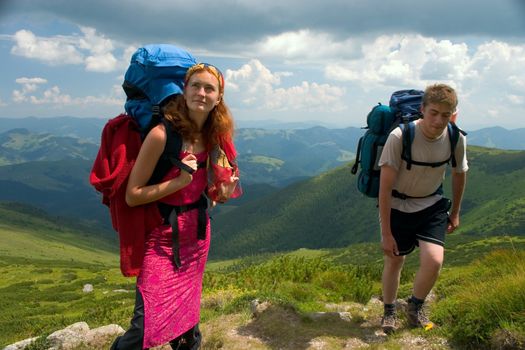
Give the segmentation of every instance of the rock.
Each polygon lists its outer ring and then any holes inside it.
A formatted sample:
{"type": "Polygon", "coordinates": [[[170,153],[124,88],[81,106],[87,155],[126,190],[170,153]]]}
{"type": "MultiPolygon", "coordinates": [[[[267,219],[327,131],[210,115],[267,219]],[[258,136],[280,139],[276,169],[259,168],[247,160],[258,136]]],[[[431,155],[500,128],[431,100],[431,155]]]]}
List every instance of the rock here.
{"type": "Polygon", "coordinates": [[[352,316],[350,312],[314,312],[312,313],[308,313],[306,316],[311,319],[315,321],[318,320],[341,320],[349,322],[352,320],[352,316]]]}
{"type": "Polygon", "coordinates": [[[514,331],[511,331],[507,329],[500,329],[495,332],[491,338],[490,342],[492,349],[502,350],[525,349],[525,337],[514,331]]]}
{"type": "Polygon", "coordinates": [[[63,350],[72,349],[82,344],[85,340],[86,335],[89,331],[89,327],[86,322],[78,322],[63,329],[54,332],[47,337],[47,340],[50,346],[49,350],[63,350]]]}
{"type": "MultiPolygon", "coordinates": [[[[91,330],[86,322],[78,322],[67,327],[61,330],[56,331],[49,335],[46,339],[48,346],[47,350],[68,350],[83,346],[90,349],[99,349],[106,348],[108,344],[119,335],[124,334],[124,329],[117,325],[113,324],[100,327],[91,330]]],[[[35,337],[17,342],[6,347],[2,350],[21,350],[25,348],[39,337],[35,337]]]]}
{"type": "Polygon", "coordinates": [[[365,348],[371,346],[358,338],[352,338],[347,340],[344,348],[342,349],[360,349],[365,348]]]}
{"type": "Polygon", "coordinates": [[[85,337],[84,343],[91,348],[101,348],[101,346],[112,341],[114,339],[119,335],[123,334],[126,331],[118,325],[114,324],[108,325],[93,329],[88,332],[85,337]]]}
{"type": "Polygon", "coordinates": [[[85,293],[89,293],[93,291],[93,285],[91,284],[85,284],[83,288],[83,292],[85,293]]]}
{"type": "Polygon", "coordinates": [[[254,317],[256,317],[263,313],[269,306],[270,308],[271,303],[267,301],[262,302],[262,304],[257,298],[250,303],[250,306],[253,318],[254,317]]]}
{"type": "Polygon", "coordinates": [[[380,297],[375,296],[371,298],[368,303],[370,305],[382,305],[383,303],[380,297]]]}
{"type": "Polygon", "coordinates": [[[320,339],[312,339],[309,343],[309,348],[307,349],[316,350],[321,350],[325,349],[327,344],[322,340],[320,339]]]}
{"type": "Polygon", "coordinates": [[[7,346],[2,350],[20,350],[24,349],[31,343],[37,339],[39,338],[37,337],[33,337],[35,338],[29,338],[15,343],[7,346]]]}

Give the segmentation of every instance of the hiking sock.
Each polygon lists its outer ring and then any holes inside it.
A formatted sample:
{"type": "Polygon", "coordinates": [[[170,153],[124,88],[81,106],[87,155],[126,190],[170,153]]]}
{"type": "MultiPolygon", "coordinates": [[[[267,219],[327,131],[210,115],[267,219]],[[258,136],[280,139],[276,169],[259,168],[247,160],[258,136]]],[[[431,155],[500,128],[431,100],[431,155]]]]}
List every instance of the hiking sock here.
{"type": "Polygon", "coordinates": [[[410,302],[414,304],[418,307],[420,307],[424,304],[425,300],[423,299],[416,298],[416,297],[412,295],[408,300],[408,302],[410,302]]]}
{"type": "Polygon", "coordinates": [[[396,312],[396,307],[394,303],[390,304],[386,304],[385,302],[384,307],[384,314],[387,315],[395,314],[396,312]]]}

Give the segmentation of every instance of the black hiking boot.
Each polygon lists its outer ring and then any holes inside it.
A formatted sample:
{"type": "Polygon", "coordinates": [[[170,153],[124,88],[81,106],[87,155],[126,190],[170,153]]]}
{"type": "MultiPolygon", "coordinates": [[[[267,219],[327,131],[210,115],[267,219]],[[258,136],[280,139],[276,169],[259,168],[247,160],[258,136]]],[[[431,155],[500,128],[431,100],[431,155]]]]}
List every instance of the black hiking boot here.
{"type": "Polygon", "coordinates": [[[409,325],[413,327],[422,328],[427,331],[432,329],[435,326],[433,322],[431,322],[427,316],[422,304],[417,304],[410,300],[409,299],[406,308],[406,312],[407,318],[409,325]]]}
{"type": "Polygon", "coordinates": [[[385,334],[390,334],[396,331],[397,329],[397,324],[396,326],[397,321],[397,317],[395,312],[385,312],[382,318],[381,323],[382,330],[383,330],[385,334]]]}

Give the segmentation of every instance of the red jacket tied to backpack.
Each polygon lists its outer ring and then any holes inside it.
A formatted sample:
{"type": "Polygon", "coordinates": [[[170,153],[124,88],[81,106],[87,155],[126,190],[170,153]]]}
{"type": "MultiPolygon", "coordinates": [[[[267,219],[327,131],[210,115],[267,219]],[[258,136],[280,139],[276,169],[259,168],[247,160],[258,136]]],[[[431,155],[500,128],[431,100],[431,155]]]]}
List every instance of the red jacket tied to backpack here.
{"type": "Polygon", "coordinates": [[[127,115],[122,114],[110,120],[103,129],[100,148],[93,166],[90,176],[90,183],[103,195],[102,202],[110,208],[112,227],[118,232],[120,241],[120,267],[124,276],[135,276],[139,274],[143,259],[144,251],[145,234],[162,223],[162,218],[155,203],[133,207],[129,207],[125,201],[125,195],[128,178],[142,143],[136,122],[127,115]]]}

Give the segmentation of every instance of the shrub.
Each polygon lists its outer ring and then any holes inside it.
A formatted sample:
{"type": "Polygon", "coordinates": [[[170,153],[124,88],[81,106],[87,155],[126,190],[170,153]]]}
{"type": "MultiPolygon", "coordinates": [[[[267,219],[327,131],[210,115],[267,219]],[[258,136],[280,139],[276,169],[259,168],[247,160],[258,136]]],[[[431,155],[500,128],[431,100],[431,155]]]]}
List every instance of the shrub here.
{"type": "Polygon", "coordinates": [[[448,281],[439,284],[437,290],[439,295],[447,296],[435,305],[433,314],[455,341],[470,347],[485,346],[491,342],[491,338],[498,334],[498,330],[505,329],[510,323],[513,328],[518,330],[517,334],[525,331],[525,312],[523,307],[525,300],[525,252],[505,251],[499,251],[491,254],[471,266],[469,270],[465,270],[463,276],[464,280],[459,284],[455,284],[448,281]]]}

